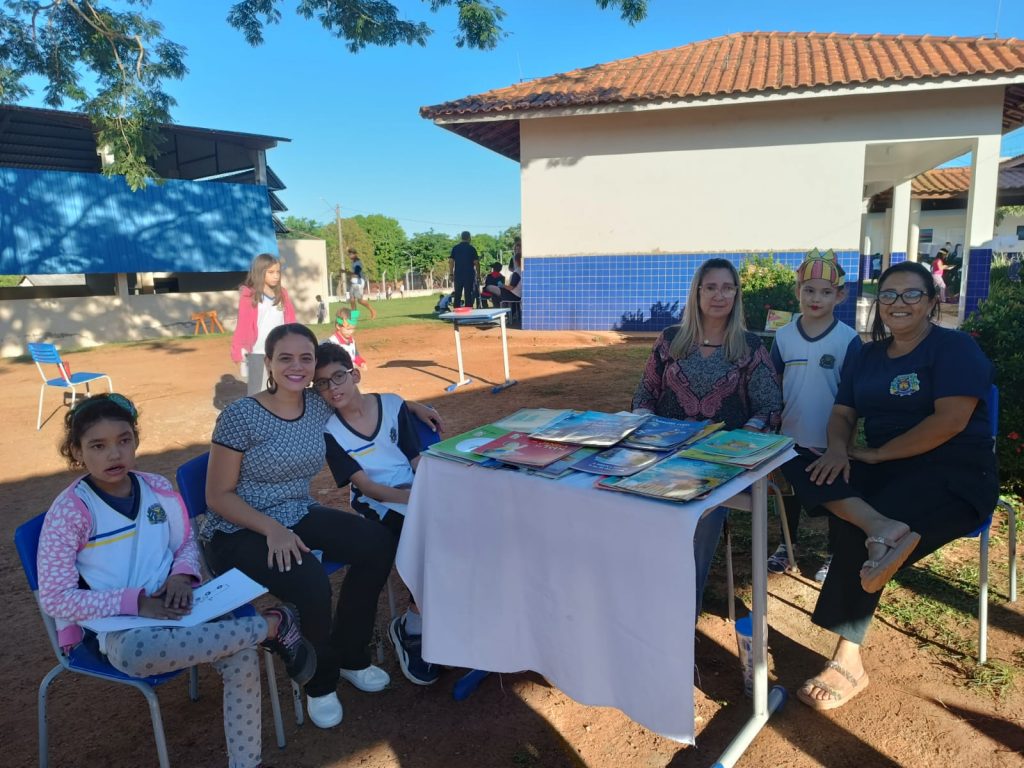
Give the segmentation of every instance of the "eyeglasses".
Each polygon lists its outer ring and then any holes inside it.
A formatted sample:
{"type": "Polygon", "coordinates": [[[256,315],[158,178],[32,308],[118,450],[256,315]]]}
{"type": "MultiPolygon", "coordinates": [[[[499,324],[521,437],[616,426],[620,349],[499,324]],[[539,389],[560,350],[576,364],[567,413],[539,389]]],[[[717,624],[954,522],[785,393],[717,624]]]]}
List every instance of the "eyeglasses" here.
{"type": "Polygon", "coordinates": [[[877,299],[880,304],[887,305],[893,305],[899,297],[905,305],[913,305],[919,303],[925,295],[925,291],[918,289],[910,289],[900,293],[893,290],[883,290],[878,293],[877,299]]]}
{"type": "Polygon", "coordinates": [[[725,298],[733,298],[736,294],[738,290],[738,286],[731,284],[724,284],[720,286],[716,284],[700,285],[700,290],[711,295],[717,294],[725,298]]]}
{"type": "Polygon", "coordinates": [[[313,387],[318,391],[326,391],[332,386],[340,386],[344,384],[352,372],[350,368],[337,371],[328,378],[324,379],[317,379],[313,381],[313,387]]]}

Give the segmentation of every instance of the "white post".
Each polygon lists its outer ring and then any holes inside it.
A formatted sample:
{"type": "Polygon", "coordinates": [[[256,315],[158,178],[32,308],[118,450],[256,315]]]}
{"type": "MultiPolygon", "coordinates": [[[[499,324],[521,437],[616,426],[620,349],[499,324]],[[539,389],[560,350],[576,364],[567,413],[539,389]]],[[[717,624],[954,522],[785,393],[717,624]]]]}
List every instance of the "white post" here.
{"type": "Polygon", "coordinates": [[[893,188],[893,203],[891,211],[889,243],[889,264],[884,265],[888,267],[891,263],[891,256],[893,252],[908,253],[908,235],[910,220],[911,196],[911,181],[908,179],[895,184],[893,188]]]}
{"type": "Polygon", "coordinates": [[[965,318],[970,255],[971,248],[976,248],[993,237],[997,195],[999,163],[1001,147],[1000,134],[977,136],[972,152],[971,171],[971,181],[968,195],[961,279],[961,288],[959,297],[958,318],[961,323],[965,318]]]}
{"type": "Polygon", "coordinates": [[[920,231],[920,219],[922,204],[921,199],[912,199],[910,205],[909,230],[908,234],[907,257],[909,261],[918,261],[920,231]]]}

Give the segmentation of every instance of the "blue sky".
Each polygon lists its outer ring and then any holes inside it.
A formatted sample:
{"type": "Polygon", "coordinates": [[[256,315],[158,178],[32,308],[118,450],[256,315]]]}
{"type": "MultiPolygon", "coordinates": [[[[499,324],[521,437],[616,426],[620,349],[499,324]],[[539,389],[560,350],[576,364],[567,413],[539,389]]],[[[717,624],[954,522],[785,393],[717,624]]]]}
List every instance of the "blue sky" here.
{"type": "MultiPolygon", "coordinates": [[[[409,234],[430,229],[452,233],[462,229],[494,233],[520,221],[518,164],[419,118],[420,107],[542,76],[735,32],[759,30],[920,34],[974,36],[994,34],[999,0],[896,0],[876,5],[799,0],[776,2],[740,0],[650,0],[649,18],[632,29],[612,11],[601,11],[593,0],[498,0],[508,14],[504,24],[509,35],[494,52],[463,51],[454,47],[454,12],[431,13],[421,0],[397,0],[405,14],[428,22],[436,32],[426,48],[369,49],[354,55],[316,23],[303,20],[293,12],[298,0],[284,0],[282,24],[267,28],[265,45],[253,49],[224,21],[230,2],[207,0],[154,0],[150,11],[165,23],[167,37],[188,47],[189,76],[170,88],[178,103],[173,119],[182,124],[290,137],[269,154],[268,161],[288,187],[280,196],[294,215],[329,221],[334,203],[341,203],[343,215],[380,212],[398,218],[409,234]]],[[[1002,0],[999,36],[1024,38],[1024,1],[1002,0]]],[[[1004,139],[1004,154],[1024,153],[1024,131],[1004,139]]]]}

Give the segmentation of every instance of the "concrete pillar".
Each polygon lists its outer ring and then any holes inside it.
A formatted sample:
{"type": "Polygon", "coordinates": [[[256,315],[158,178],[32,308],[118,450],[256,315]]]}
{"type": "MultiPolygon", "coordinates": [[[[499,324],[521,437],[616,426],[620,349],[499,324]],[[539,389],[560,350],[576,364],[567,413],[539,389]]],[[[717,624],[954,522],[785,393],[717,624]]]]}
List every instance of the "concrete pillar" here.
{"type": "Polygon", "coordinates": [[[920,229],[920,219],[922,203],[920,199],[912,199],[910,207],[909,230],[908,235],[907,256],[908,260],[914,261],[918,260],[920,229]]]}
{"type": "Polygon", "coordinates": [[[892,231],[893,209],[890,207],[885,210],[882,224],[883,240],[882,247],[876,247],[874,251],[882,253],[882,267],[883,271],[888,265],[889,257],[892,251],[892,231]]]}
{"type": "Polygon", "coordinates": [[[125,273],[116,273],[116,295],[123,301],[127,301],[129,296],[127,274],[125,273]]]}
{"type": "Polygon", "coordinates": [[[886,268],[893,263],[892,254],[905,254],[897,260],[905,259],[908,248],[908,235],[910,219],[911,197],[911,182],[909,179],[893,185],[893,201],[889,223],[889,249],[887,263],[883,266],[886,268]]]}
{"type": "Polygon", "coordinates": [[[976,248],[993,237],[997,195],[999,163],[1001,147],[1000,134],[978,136],[975,141],[971,159],[971,181],[968,195],[963,256],[963,265],[961,269],[961,289],[959,297],[958,315],[960,322],[964,320],[966,312],[971,249],[976,248]]]}

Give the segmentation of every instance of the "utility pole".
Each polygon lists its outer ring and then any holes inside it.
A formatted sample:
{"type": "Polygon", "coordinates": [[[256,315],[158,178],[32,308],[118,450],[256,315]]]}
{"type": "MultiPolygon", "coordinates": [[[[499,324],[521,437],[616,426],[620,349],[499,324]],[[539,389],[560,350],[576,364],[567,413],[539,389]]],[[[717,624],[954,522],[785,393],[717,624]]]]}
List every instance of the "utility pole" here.
{"type": "Polygon", "coordinates": [[[339,245],[340,269],[338,295],[343,297],[344,293],[345,285],[346,266],[344,245],[343,240],[341,212],[340,204],[336,204],[335,209],[336,223],[339,245]]]}

